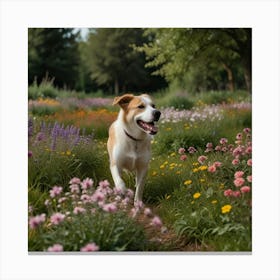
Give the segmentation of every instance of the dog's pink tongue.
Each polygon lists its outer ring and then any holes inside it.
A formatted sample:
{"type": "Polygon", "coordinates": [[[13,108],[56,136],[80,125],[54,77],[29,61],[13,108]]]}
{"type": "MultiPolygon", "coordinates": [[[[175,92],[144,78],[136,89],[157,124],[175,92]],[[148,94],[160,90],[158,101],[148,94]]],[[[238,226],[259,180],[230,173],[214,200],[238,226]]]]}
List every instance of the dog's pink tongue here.
{"type": "Polygon", "coordinates": [[[156,133],[157,133],[158,129],[158,127],[154,126],[152,126],[151,131],[151,132],[156,133]]]}

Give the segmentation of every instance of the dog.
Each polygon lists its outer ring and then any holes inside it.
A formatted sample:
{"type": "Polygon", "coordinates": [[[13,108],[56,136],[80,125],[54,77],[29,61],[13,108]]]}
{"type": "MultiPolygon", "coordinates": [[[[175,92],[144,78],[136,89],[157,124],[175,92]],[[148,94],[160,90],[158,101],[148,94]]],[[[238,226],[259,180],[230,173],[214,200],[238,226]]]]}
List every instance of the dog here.
{"type": "Polygon", "coordinates": [[[149,163],[151,155],[151,144],[152,136],[158,132],[158,127],[156,127],[154,122],[160,121],[159,120],[161,113],[155,106],[151,98],[148,94],[142,94],[138,96],[134,96],[133,94],[126,94],[114,98],[113,105],[120,105],[120,110],[117,119],[109,128],[109,136],[107,146],[110,162],[110,169],[113,179],[116,188],[124,192],[126,191],[126,187],[121,175],[123,170],[136,171],[136,177],[135,186],[136,188],[134,202],[142,202],[143,191],[149,163]]]}

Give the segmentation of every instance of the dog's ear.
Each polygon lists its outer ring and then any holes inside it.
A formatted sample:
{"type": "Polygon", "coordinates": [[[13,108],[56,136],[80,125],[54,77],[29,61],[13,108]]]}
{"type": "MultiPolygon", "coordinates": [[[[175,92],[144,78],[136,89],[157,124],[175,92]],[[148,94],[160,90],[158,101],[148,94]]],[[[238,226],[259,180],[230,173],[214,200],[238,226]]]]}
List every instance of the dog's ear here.
{"type": "Polygon", "coordinates": [[[114,105],[118,104],[121,108],[125,110],[127,107],[129,103],[134,97],[134,95],[132,94],[124,94],[124,95],[117,97],[114,98],[113,105],[114,105]]]}

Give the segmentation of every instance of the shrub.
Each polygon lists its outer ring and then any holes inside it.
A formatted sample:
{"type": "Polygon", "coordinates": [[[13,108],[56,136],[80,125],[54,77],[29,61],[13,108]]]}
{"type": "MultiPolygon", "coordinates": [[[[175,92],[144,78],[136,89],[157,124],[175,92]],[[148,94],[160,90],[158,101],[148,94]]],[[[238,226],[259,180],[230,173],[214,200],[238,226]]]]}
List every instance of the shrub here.
{"type": "MultiPolygon", "coordinates": [[[[143,209],[143,205],[139,204],[131,209],[130,205],[134,195],[130,189],[123,193],[117,188],[111,189],[108,180],[101,181],[95,189],[93,179],[86,178],[82,181],[76,177],[70,180],[69,190],[63,191],[63,187],[55,186],[50,190],[47,199],[44,203],[46,207],[46,212],[42,213],[34,206],[34,201],[29,200],[29,251],[126,251],[142,251],[150,247],[155,248],[155,244],[146,238],[143,226],[137,222],[136,216],[143,209]]],[[[160,231],[162,225],[160,219],[149,212],[150,222],[156,231],[160,231]]]]}

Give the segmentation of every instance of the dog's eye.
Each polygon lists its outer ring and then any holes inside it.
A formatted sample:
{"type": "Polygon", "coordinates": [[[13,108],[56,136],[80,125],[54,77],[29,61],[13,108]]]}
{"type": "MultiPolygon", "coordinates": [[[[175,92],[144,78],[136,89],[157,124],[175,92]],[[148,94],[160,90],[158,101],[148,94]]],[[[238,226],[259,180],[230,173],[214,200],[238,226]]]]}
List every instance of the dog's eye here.
{"type": "Polygon", "coordinates": [[[146,107],[143,105],[139,105],[138,108],[140,109],[144,109],[146,107]]]}
{"type": "Polygon", "coordinates": [[[156,107],[155,104],[150,105],[154,108],[156,107]]]}

